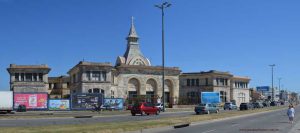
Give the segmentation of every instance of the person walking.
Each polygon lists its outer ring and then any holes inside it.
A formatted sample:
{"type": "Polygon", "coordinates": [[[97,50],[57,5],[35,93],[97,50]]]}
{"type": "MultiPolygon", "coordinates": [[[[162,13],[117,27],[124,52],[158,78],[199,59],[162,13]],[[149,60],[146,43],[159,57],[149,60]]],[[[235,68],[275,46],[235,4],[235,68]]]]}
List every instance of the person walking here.
{"type": "Polygon", "coordinates": [[[293,124],[294,122],[295,113],[295,109],[294,109],[293,105],[289,105],[289,109],[287,110],[287,114],[289,118],[289,123],[293,124]]]}

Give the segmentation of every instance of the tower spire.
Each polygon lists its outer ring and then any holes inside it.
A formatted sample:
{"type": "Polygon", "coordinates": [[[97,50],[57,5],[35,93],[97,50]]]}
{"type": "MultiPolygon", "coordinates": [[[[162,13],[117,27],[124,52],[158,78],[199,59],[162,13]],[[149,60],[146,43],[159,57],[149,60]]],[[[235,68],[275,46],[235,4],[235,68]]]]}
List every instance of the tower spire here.
{"type": "Polygon", "coordinates": [[[134,22],[134,18],[132,15],[131,20],[131,26],[127,39],[128,41],[133,40],[131,41],[136,40],[137,42],[138,37],[137,33],[135,29],[134,22]]]}

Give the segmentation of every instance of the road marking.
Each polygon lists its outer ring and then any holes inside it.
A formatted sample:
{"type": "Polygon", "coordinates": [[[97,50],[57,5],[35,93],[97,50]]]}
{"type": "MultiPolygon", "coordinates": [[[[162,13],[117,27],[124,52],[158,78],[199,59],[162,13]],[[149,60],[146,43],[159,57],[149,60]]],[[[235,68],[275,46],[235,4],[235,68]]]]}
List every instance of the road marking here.
{"type": "Polygon", "coordinates": [[[208,133],[216,131],[217,130],[208,130],[210,131],[201,132],[204,133],[208,133]]]}
{"type": "Polygon", "coordinates": [[[240,125],[238,124],[234,124],[230,126],[232,126],[232,127],[240,125]]]}

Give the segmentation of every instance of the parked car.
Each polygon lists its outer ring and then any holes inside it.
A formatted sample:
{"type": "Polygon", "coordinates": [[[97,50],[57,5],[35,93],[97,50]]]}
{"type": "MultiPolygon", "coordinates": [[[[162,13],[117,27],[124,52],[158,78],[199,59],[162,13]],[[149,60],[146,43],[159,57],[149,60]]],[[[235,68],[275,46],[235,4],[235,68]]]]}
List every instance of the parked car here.
{"type": "Polygon", "coordinates": [[[224,110],[228,110],[226,109],[231,110],[237,109],[237,105],[236,105],[231,102],[226,102],[224,105],[224,110]]]}
{"type": "Polygon", "coordinates": [[[146,114],[148,115],[153,114],[159,115],[160,111],[159,108],[158,108],[154,105],[151,103],[142,102],[142,103],[135,104],[132,108],[131,111],[132,116],[135,116],[137,114],[141,114],[142,116],[146,114]]]}
{"type": "Polygon", "coordinates": [[[155,105],[158,109],[159,108],[160,111],[163,111],[164,107],[162,103],[158,103],[155,105]]]}
{"type": "Polygon", "coordinates": [[[253,105],[254,108],[263,108],[264,107],[262,103],[260,102],[254,102],[253,105]]]}
{"type": "Polygon", "coordinates": [[[240,110],[248,110],[253,109],[253,105],[250,103],[241,103],[240,106],[240,110]]]}
{"type": "Polygon", "coordinates": [[[270,106],[278,106],[278,103],[276,101],[272,101],[270,104],[270,106]]]}
{"type": "Polygon", "coordinates": [[[264,103],[263,101],[263,106],[266,107],[270,107],[270,102],[269,101],[265,101],[264,103]]]}
{"type": "Polygon", "coordinates": [[[203,103],[205,104],[200,104],[196,106],[194,110],[196,113],[196,114],[200,114],[200,113],[202,114],[207,113],[205,114],[215,113],[219,113],[219,109],[216,104],[211,104],[207,103],[209,104],[203,103]]]}

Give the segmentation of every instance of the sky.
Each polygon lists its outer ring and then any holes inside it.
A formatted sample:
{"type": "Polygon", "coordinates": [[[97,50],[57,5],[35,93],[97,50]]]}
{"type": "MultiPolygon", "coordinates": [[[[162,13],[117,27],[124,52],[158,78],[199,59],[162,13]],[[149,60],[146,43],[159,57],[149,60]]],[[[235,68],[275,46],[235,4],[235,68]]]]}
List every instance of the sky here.
{"type": "MultiPolygon", "coordinates": [[[[274,68],[274,86],[278,86],[278,78],[282,78],[280,87],[293,91],[299,91],[300,67],[300,36],[300,1],[296,0],[283,1],[279,0],[178,0],[171,0],[172,6],[165,10],[165,65],[172,67],[178,67],[184,72],[196,72],[213,70],[224,71],[240,76],[247,76],[251,78],[250,87],[261,86],[271,86],[271,71],[270,64],[277,64],[274,68]]],[[[118,56],[122,56],[125,52],[127,43],[125,39],[129,31],[132,15],[138,35],[141,50],[146,57],[150,59],[152,65],[157,66],[161,65],[161,11],[153,5],[164,2],[160,0],[33,0],[0,0],[0,90],[9,90],[9,75],[6,69],[12,64],[27,65],[47,64],[51,69],[49,76],[67,75],[67,71],[83,60],[93,62],[110,62],[114,64],[118,56]]]]}

